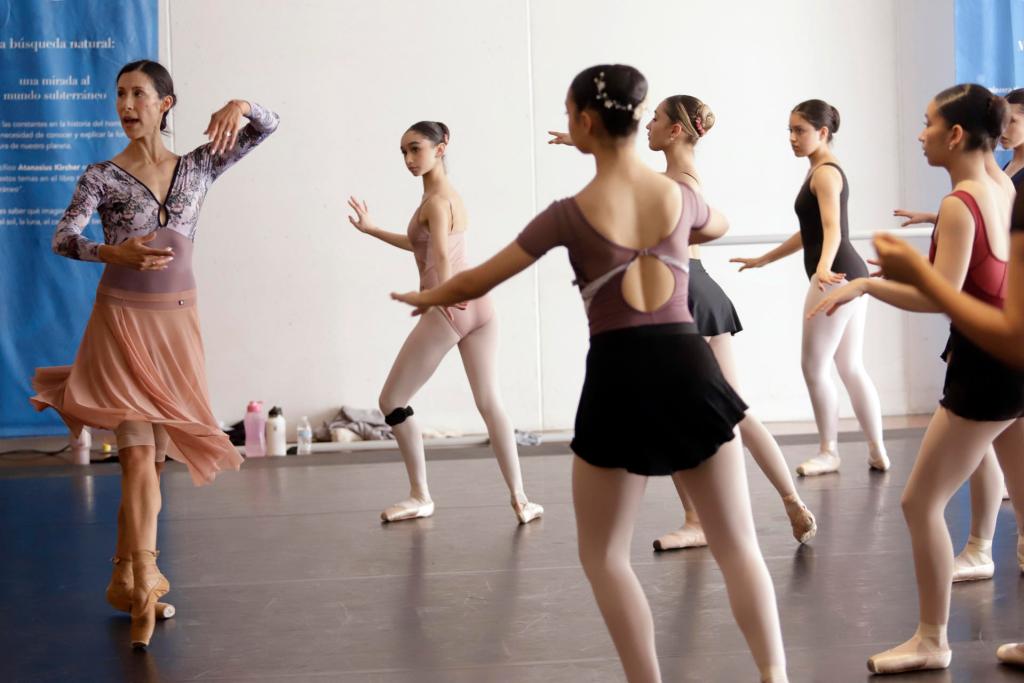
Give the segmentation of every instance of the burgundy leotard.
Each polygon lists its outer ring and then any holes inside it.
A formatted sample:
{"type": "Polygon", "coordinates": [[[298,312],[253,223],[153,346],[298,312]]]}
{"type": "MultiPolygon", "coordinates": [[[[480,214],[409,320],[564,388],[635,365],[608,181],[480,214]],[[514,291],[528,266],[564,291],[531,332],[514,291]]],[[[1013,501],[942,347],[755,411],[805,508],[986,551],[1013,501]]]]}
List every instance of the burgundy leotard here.
{"type": "MultiPolygon", "coordinates": [[[[951,193],[966,205],[974,219],[975,231],[969,266],[962,290],[980,300],[1000,308],[1004,305],[1008,284],[1008,262],[998,258],[992,253],[988,238],[984,219],[976,200],[969,192],[959,190],[951,193]]],[[[934,263],[937,245],[935,231],[933,231],[929,255],[929,260],[934,263]]]]}

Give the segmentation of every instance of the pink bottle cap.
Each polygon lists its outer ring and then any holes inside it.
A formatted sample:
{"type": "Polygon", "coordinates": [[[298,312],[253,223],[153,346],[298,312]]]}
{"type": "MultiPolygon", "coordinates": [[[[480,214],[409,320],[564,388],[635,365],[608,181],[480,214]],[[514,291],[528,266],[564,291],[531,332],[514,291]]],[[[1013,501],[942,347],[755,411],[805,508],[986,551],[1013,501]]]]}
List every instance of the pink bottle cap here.
{"type": "Polygon", "coordinates": [[[251,401],[247,407],[247,412],[262,412],[262,401],[251,401]]]}

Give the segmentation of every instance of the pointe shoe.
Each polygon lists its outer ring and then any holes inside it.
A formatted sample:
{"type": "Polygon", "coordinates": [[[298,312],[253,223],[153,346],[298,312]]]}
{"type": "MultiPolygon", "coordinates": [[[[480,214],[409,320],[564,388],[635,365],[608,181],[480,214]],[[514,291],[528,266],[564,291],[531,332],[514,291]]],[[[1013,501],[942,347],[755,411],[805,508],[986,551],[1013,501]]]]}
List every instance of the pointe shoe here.
{"type": "Polygon", "coordinates": [[[786,505],[786,509],[791,525],[793,536],[798,542],[802,544],[806,543],[816,535],[817,530],[816,519],[803,502],[801,501],[798,507],[786,505]]]}
{"type": "Polygon", "coordinates": [[[951,652],[948,648],[925,652],[909,652],[899,653],[888,651],[872,656],[867,663],[868,670],[876,674],[891,674],[915,671],[945,669],[949,667],[951,660],[951,652]]]}
{"type": "Polygon", "coordinates": [[[407,499],[391,506],[385,509],[381,514],[382,521],[386,523],[429,517],[433,515],[435,510],[435,504],[431,501],[424,502],[416,499],[407,499]]]}
{"type": "Polygon", "coordinates": [[[1020,666],[1024,666],[1024,644],[1020,643],[1009,643],[1000,646],[997,650],[996,654],[999,661],[1005,664],[1020,666]]]}
{"type": "Polygon", "coordinates": [[[699,526],[693,526],[685,525],[677,530],[664,535],[655,540],[653,544],[655,551],[662,552],[673,550],[679,550],[688,548],[705,547],[708,545],[703,528],[699,526]]]}
{"type": "Polygon", "coordinates": [[[132,594],[130,635],[133,648],[144,649],[148,646],[155,628],[156,614],[156,606],[158,598],[170,591],[170,584],[160,572],[156,564],[157,551],[140,550],[132,552],[132,568],[134,583],[132,594]]]}
{"type": "Polygon", "coordinates": [[[527,524],[542,517],[545,509],[539,504],[529,502],[524,495],[520,496],[514,495],[511,503],[520,524],[527,524]]]}
{"type": "Polygon", "coordinates": [[[988,561],[976,564],[972,564],[958,556],[954,560],[954,569],[952,579],[953,583],[992,579],[994,575],[994,564],[989,556],[988,561]]]}
{"type": "Polygon", "coordinates": [[[868,462],[870,469],[881,472],[885,472],[889,470],[891,466],[890,460],[885,452],[880,452],[876,453],[869,453],[868,462]]]}
{"type": "MultiPolygon", "coordinates": [[[[114,556],[111,560],[114,566],[111,580],[106,590],[106,599],[113,608],[121,612],[130,613],[131,609],[131,595],[134,584],[131,557],[124,558],[114,556]]],[[[156,606],[156,619],[163,620],[174,617],[177,611],[173,604],[158,602],[156,606]]]]}
{"type": "Polygon", "coordinates": [[[835,454],[827,452],[823,452],[799,465],[796,469],[798,476],[816,476],[839,471],[840,465],[840,457],[835,454]]]}

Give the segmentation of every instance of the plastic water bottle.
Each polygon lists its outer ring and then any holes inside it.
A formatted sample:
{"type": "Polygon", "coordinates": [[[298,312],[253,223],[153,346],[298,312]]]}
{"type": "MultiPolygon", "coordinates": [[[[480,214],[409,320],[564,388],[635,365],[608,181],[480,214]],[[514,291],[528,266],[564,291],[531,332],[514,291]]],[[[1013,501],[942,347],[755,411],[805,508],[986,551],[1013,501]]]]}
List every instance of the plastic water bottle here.
{"type": "Polygon", "coordinates": [[[313,433],[311,425],[307,417],[303,416],[299,422],[297,428],[297,455],[307,455],[311,454],[312,450],[313,433]]]}
{"type": "Polygon", "coordinates": [[[286,421],[283,415],[283,409],[278,406],[273,406],[269,413],[269,418],[266,424],[266,433],[267,455],[272,456],[286,456],[286,421]]]}
{"type": "Polygon", "coordinates": [[[246,457],[262,457],[266,454],[265,441],[265,433],[266,419],[262,413],[262,401],[251,401],[248,405],[244,420],[245,436],[245,449],[246,457]]]}
{"type": "Polygon", "coordinates": [[[72,464],[79,465],[90,465],[90,452],[92,444],[91,433],[87,427],[82,427],[80,434],[77,438],[72,436],[70,440],[70,460],[72,464]]]}

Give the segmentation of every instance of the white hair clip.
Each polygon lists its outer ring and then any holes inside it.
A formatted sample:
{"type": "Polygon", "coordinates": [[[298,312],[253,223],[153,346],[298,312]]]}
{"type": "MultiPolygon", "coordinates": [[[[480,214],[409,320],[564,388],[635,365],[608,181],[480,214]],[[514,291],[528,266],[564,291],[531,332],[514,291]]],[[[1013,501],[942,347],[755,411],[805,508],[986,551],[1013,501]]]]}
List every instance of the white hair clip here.
{"type": "Polygon", "coordinates": [[[640,121],[644,114],[647,108],[647,101],[646,96],[645,99],[633,108],[633,119],[636,121],[640,121]]]}
{"type": "Polygon", "coordinates": [[[595,100],[599,102],[603,102],[603,106],[607,109],[615,109],[625,111],[633,111],[633,120],[639,120],[642,116],[646,100],[635,106],[632,103],[624,104],[608,96],[606,89],[606,83],[604,79],[604,72],[600,72],[598,76],[593,79],[597,90],[595,100]]]}

